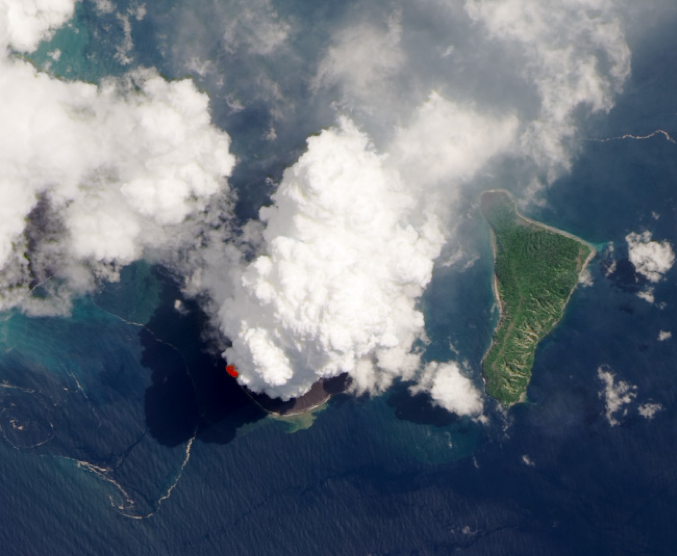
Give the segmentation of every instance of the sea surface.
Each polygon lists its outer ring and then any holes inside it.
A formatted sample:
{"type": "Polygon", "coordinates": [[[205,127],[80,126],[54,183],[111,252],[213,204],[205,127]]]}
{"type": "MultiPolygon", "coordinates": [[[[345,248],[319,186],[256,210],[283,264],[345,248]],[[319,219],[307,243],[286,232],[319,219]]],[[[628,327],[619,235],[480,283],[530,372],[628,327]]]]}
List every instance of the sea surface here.
{"type": "MultiPolygon", "coordinates": [[[[627,260],[626,234],[650,229],[655,239],[677,244],[677,145],[659,134],[643,140],[602,138],[648,135],[660,128],[677,138],[675,35],[666,28],[634,51],[632,78],[610,114],[592,118],[581,132],[581,150],[570,172],[543,194],[545,205],[527,208],[525,215],[575,234],[596,245],[600,253],[590,266],[592,285],[576,289],[561,323],[538,347],[527,403],[505,410],[486,399],[487,424],[457,418],[398,384],[380,398],[337,396],[317,414],[287,421],[273,420],[252,403],[223,371],[223,362],[200,337],[207,319],[162,269],[140,262],[123,270],[121,281],[77,302],[70,318],[29,318],[17,312],[0,315],[0,552],[7,556],[94,554],[195,555],[574,555],[674,555],[677,544],[677,315],[677,268],[656,285],[654,305],[636,296],[644,285],[627,260]],[[636,388],[636,398],[616,414],[617,426],[606,418],[600,367],[636,388]],[[643,417],[637,409],[648,402],[662,406],[652,419],[643,417]],[[659,331],[672,331],[674,338],[658,342],[659,331]],[[174,310],[178,298],[187,311],[174,310]]],[[[463,264],[439,265],[422,301],[429,339],[425,360],[459,360],[481,388],[480,361],[489,344],[497,316],[491,292],[492,264],[488,229],[480,214],[477,191],[465,191],[460,201],[467,206],[461,228],[463,264]]],[[[110,54],[122,30],[86,2],[79,6],[76,20],[33,56],[37,65],[49,63],[48,52],[58,47],[70,53],[50,68],[61,76],[91,80],[128,70],[110,54]]],[[[178,77],[160,37],[177,27],[176,6],[155,0],[143,21],[134,24],[134,64],[158,67],[167,77],[178,77]]],[[[265,106],[230,115],[215,104],[215,120],[233,135],[233,149],[248,152],[266,125],[265,106]]],[[[259,161],[244,159],[232,182],[241,192],[240,217],[247,218],[266,194],[259,161]]],[[[302,149],[304,137],[321,121],[320,116],[288,134],[302,149]]],[[[264,170],[286,167],[295,153],[270,155],[264,170]]],[[[195,75],[205,90],[218,86],[195,75]]]]}

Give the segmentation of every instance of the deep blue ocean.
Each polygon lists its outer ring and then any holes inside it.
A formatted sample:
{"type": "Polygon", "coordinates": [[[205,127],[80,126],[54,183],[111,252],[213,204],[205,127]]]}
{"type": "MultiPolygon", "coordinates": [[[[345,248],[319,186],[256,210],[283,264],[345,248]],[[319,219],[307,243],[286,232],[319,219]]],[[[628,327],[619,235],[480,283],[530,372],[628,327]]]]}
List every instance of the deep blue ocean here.
{"type": "MultiPolygon", "coordinates": [[[[91,298],[79,299],[70,318],[29,318],[19,313],[0,314],[0,554],[5,555],[314,555],[669,555],[677,553],[677,287],[677,267],[655,286],[655,305],[636,296],[642,286],[627,259],[626,234],[649,229],[655,239],[677,244],[677,145],[658,135],[646,140],[594,141],[626,134],[646,135],[659,128],[677,137],[677,39],[672,21],[633,49],[633,74],[610,114],[591,118],[581,130],[581,149],[571,171],[547,190],[545,208],[531,207],[527,215],[585,238],[601,250],[590,267],[594,285],[576,289],[562,323],[539,345],[527,402],[506,411],[486,399],[487,425],[453,416],[400,383],[379,398],[337,396],[312,419],[284,422],[267,417],[223,371],[223,360],[200,337],[207,320],[195,303],[185,298],[186,315],[173,310],[180,289],[164,270],[141,262],[124,269],[120,283],[108,285],[91,298]],[[614,427],[607,420],[598,369],[603,366],[636,388],[636,397],[614,427]],[[639,415],[637,406],[651,402],[663,406],[651,420],[639,415]],[[671,331],[676,337],[658,342],[659,331],[671,331]]],[[[480,385],[480,360],[490,342],[496,316],[491,289],[492,264],[488,230],[477,207],[478,191],[468,191],[460,201],[468,206],[461,230],[465,249],[480,256],[469,268],[439,266],[422,301],[430,340],[425,359],[464,361],[480,385]]],[[[269,153],[259,135],[268,124],[264,102],[232,114],[213,101],[214,120],[228,130],[241,161],[231,183],[240,193],[239,217],[251,217],[267,194],[265,172],[279,172],[297,157],[307,134],[326,124],[320,115],[288,129],[288,154],[269,153]],[[262,160],[247,159],[259,140],[262,160]]],[[[33,56],[39,66],[55,46],[69,53],[50,69],[64,77],[93,80],[127,71],[109,54],[121,29],[86,2],[79,7],[76,21],[33,56]]],[[[165,40],[178,23],[172,19],[176,6],[157,0],[148,3],[148,16],[133,27],[135,64],[158,67],[168,78],[180,76],[165,40]]],[[[216,99],[219,85],[194,77],[216,99]]],[[[327,5],[304,17],[331,17],[327,5]]],[[[248,71],[224,59],[224,72],[248,71]]],[[[288,78],[286,93],[303,96],[288,78]]]]}

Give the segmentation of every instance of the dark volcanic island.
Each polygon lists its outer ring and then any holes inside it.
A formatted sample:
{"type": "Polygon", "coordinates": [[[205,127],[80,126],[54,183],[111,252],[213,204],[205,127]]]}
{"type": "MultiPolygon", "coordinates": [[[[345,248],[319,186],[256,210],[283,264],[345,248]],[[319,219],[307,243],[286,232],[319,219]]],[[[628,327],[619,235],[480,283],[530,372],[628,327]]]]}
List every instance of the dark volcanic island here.
{"type": "Polygon", "coordinates": [[[344,373],[340,375],[329,379],[322,379],[315,383],[307,393],[302,396],[285,401],[278,398],[271,398],[265,394],[255,393],[245,388],[245,390],[256,403],[266,411],[274,415],[285,417],[302,414],[312,410],[327,402],[334,395],[345,391],[349,385],[350,379],[348,373],[344,373]]]}
{"type": "Polygon", "coordinates": [[[579,238],[523,217],[517,210],[513,200],[506,190],[490,190],[481,195],[481,210],[491,226],[494,258],[494,293],[500,310],[500,319],[491,345],[483,359],[483,368],[487,393],[507,406],[524,401],[532,370],[536,346],[554,327],[562,317],[566,305],[584,269],[595,254],[594,248],[579,238]]]}

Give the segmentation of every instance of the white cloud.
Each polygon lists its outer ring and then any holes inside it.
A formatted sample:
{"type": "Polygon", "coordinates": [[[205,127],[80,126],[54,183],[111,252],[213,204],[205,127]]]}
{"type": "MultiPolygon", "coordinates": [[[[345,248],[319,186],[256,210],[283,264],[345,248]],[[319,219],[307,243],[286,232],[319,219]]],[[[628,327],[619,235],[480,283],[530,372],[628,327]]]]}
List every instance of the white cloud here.
{"type": "MultiPolygon", "coordinates": [[[[138,71],[123,78],[105,80],[99,85],[55,79],[18,58],[1,54],[0,59],[0,120],[4,123],[0,129],[0,303],[2,309],[23,303],[24,309],[36,311],[60,311],[67,307],[68,291],[91,287],[95,276],[114,278],[116,269],[146,254],[148,250],[177,250],[183,240],[194,242],[194,238],[184,237],[179,227],[192,215],[204,210],[215,195],[228,195],[226,180],[235,162],[229,151],[230,138],[211,125],[207,98],[188,80],[167,82],[152,71],[138,71]],[[38,299],[27,299],[30,283],[41,282],[55,295],[53,307],[40,309],[38,299]]],[[[31,10],[28,3],[4,2],[0,11],[0,34],[15,47],[32,48],[72,13],[73,3],[54,2],[31,10]]]]}
{"type": "Polygon", "coordinates": [[[4,0],[0,2],[0,48],[4,51],[6,45],[20,52],[29,52],[34,50],[42,39],[47,37],[69,20],[73,14],[76,0],[33,0],[29,1],[4,0]]]}
{"type": "Polygon", "coordinates": [[[655,302],[654,292],[654,288],[652,287],[648,287],[645,289],[640,291],[636,294],[639,298],[644,300],[651,304],[655,302]]]}
{"type": "Polygon", "coordinates": [[[611,240],[604,249],[603,254],[603,259],[605,263],[602,269],[604,273],[607,277],[611,276],[617,269],[617,261],[613,258],[615,253],[615,248],[614,244],[611,240]]]}
{"type": "Polygon", "coordinates": [[[434,216],[415,222],[409,221],[418,203],[415,193],[405,187],[396,172],[386,169],[366,137],[349,120],[342,120],[340,126],[308,139],[308,151],[288,171],[273,198],[275,205],[260,212],[265,223],[265,252],[242,271],[235,271],[235,294],[221,309],[223,330],[234,342],[224,355],[239,368],[241,381],[252,389],[285,398],[301,395],[319,378],[350,372],[358,390],[383,390],[395,376],[411,376],[418,365],[418,356],[410,352],[414,341],[423,333],[423,316],[416,308],[416,301],[431,278],[433,263],[444,240],[434,216]]]}
{"type": "Polygon", "coordinates": [[[466,10],[472,19],[485,25],[493,37],[521,50],[526,59],[522,69],[523,77],[534,84],[540,97],[541,103],[537,118],[528,125],[521,139],[522,148],[540,165],[551,169],[550,178],[554,178],[559,168],[568,169],[571,144],[576,129],[574,115],[576,108],[584,104],[594,111],[607,111],[612,107],[614,94],[619,91],[630,71],[630,55],[619,20],[613,13],[614,4],[607,0],[576,0],[549,2],[538,0],[465,0],[466,10]]]}
{"type": "Polygon", "coordinates": [[[605,402],[605,414],[608,421],[611,426],[617,426],[620,422],[617,418],[627,416],[627,409],[625,406],[631,403],[636,397],[637,387],[624,381],[615,382],[615,376],[610,368],[599,367],[597,373],[599,378],[604,384],[604,389],[599,395],[605,402]]]}
{"type": "Polygon", "coordinates": [[[675,256],[672,247],[668,241],[658,242],[651,239],[651,232],[646,231],[641,234],[632,232],[625,237],[628,244],[629,260],[635,266],[636,271],[652,282],[659,282],[664,275],[673,265],[675,260],[675,256]]]}
{"type": "MultiPolygon", "coordinates": [[[[68,291],[91,288],[95,277],[113,279],[120,266],[145,255],[160,258],[184,274],[188,293],[209,293],[208,307],[234,345],[224,354],[240,368],[240,380],[254,390],[288,398],[305,392],[318,378],[349,372],[358,391],[382,391],[396,376],[411,380],[421,368],[414,341],[424,338],[424,320],[417,306],[445,240],[452,237],[456,218],[453,201],[459,190],[501,156],[526,157],[546,171],[568,167],[578,107],[607,111],[628,70],[628,50],[609,1],[467,0],[464,10],[450,6],[455,18],[436,45],[399,11],[384,20],[378,9],[339,27],[319,21],[315,42],[306,42],[303,17],[285,21],[270,0],[237,0],[215,10],[211,1],[182,6],[164,52],[168,59],[187,57],[180,67],[214,79],[233,112],[247,108],[249,93],[270,103],[270,118],[259,133],[281,149],[291,124],[307,130],[310,117],[295,101],[301,91],[333,117],[336,105],[362,120],[379,143],[378,153],[365,134],[348,120],[309,139],[307,151],[286,173],[260,223],[246,224],[238,244],[222,242],[231,204],[225,179],[234,167],[227,135],[211,126],[207,98],[188,81],[167,82],[149,71],[105,82],[100,86],[55,80],[13,57],[0,59],[0,165],[0,284],[4,293],[0,308],[19,302],[37,312],[36,300],[25,297],[32,282],[45,280],[59,309],[68,305],[68,291]],[[539,106],[524,108],[521,94],[499,99],[473,93],[508,90],[503,83],[484,73],[471,94],[457,95],[464,65],[473,66],[489,43],[499,43],[507,61],[520,69],[526,96],[533,92],[539,106]],[[206,61],[217,41],[252,81],[242,88],[230,87],[220,60],[206,61]],[[199,28],[211,35],[201,45],[194,32],[199,28]],[[285,91],[284,74],[295,84],[285,91]],[[29,268],[24,255],[29,249],[33,267],[29,268]],[[307,50],[297,52],[292,36],[307,50]],[[428,52],[439,67],[428,66],[428,52]],[[257,257],[243,261],[255,248],[257,257]],[[177,252],[193,242],[195,249],[177,252]],[[310,66],[293,65],[310,59],[310,66]]],[[[72,16],[74,0],[0,0],[0,44],[27,52],[72,16]]],[[[418,381],[440,406],[461,414],[481,415],[483,399],[454,363],[427,365],[418,381]]],[[[144,7],[117,16],[125,34],[117,55],[120,62],[131,61],[131,17],[144,18],[144,7]]],[[[99,12],[110,13],[114,6],[107,0],[94,0],[99,12]]],[[[420,14],[434,15],[423,2],[420,14]]]]}
{"type": "MultiPolygon", "coordinates": [[[[411,379],[418,367],[418,355],[411,352],[414,340],[423,336],[423,317],[414,307],[430,278],[430,269],[444,242],[437,222],[445,222],[446,238],[453,237],[455,197],[461,185],[469,182],[500,156],[526,157],[551,176],[568,167],[576,128],[575,113],[582,105],[593,111],[608,110],[629,71],[629,54],[622,32],[608,2],[591,0],[589,5],[560,1],[549,7],[533,0],[488,2],[468,0],[466,11],[476,23],[477,41],[498,41],[508,50],[517,50],[526,87],[534,91],[541,104],[526,110],[519,99],[490,108],[479,100],[455,100],[453,86],[425,88],[427,80],[409,89],[397,86],[416,78],[418,69],[409,63],[411,39],[405,19],[398,13],[380,26],[372,13],[359,23],[348,22],[330,33],[330,46],[324,50],[311,86],[318,97],[334,86],[341,96],[334,104],[369,122],[380,142],[382,157],[369,144],[367,137],[347,121],[308,140],[308,150],[295,165],[288,169],[273,199],[275,205],[260,212],[267,225],[259,256],[244,269],[230,272],[235,288],[220,310],[222,329],[234,342],[224,355],[242,369],[240,381],[254,390],[286,398],[302,394],[319,378],[350,372],[358,391],[381,391],[396,376],[411,379]]],[[[438,375],[428,368],[426,385],[440,394],[458,375],[438,375]]],[[[467,54],[461,40],[447,61],[453,69],[467,54]]],[[[441,82],[453,82],[453,74],[439,78],[441,82]]]]}
{"type": "MultiPolygon", "coordinates": [[[[605,400],[605,416],[612,427],[620,424],[620,419],[628,415],[628,407],[637,397],[637,387],[625,381],[616,381],[616,377],[610,368],[603,366],[598,369],[598,376],[604,384],[604,390],[598,395],[605,400]]],[[[653,419],[658,412],[664,409],[660,403],[650,402],[646,402],[637,407],[638,414],[647,419],[653,419]]]]}
{"type": "Polygon", "coordinates": [[[524,464],[529,467],[535,467],[535,463],[534,462],[528,455],[524,454],[521,459],[524,464]]]}
{"type": "Polygon", "coordinates": [[[234,53],[241,49],[245,49],[252,54],[261,55],[269,54],[284,45],[288,38],[292,28],[287,22],[280,18],[271,0],[246,0],[228,8],[229,17],[225,22],[225,28],[223,39],[225,49],[230,53],[234,53]]]}
{"type": "Polygon", "coordinates": [[[389,148],[392,163],[398,166],[407,180],[430,185],[448,184],[471,178],[493,156],[513,150],[519,120],[514,114],[499,118],[482,115],[470,107],[463,107],[442,97],[439,93],[433,92],[424,104],[417,108],[409,125],[398,129],[389,148]]]}
{"type": "Polygon", "coordinates": [[[672,338],[672,334],[670,331],[666,331],[660,330],[659,333],[658,337],[658,341],[664,341],[669,339],[672,338]]]}
{"type": "Polygon", "coordinates": [[[332,38],[332,43],[320,64],[314,82],[314,87],[341,85],[346,96],[364,98],[384,95],[386,84],[403,66],[405,59],[400,46],[401,32],[401,24],[398,15],[390,18],[385,28],[366,23],[350,25],[338,30],[332,38]]]}
{"type": "Polygon", "coordinates": [[[443,260],[437,262],[437,265],[441,267],[457,267],[460,272],[463,272],[473,267],[476,262],[480,259],[480,255],[476,253],[472,254],[468,254],[463,249],[459,248],[456,250],[443,260]]]}
{"type": "Polygon", "coordinates": [[[131,16],[135,16],[135,10],[130,9],[127,14],[117,14],[117,20],[122,28],[124,37],[121,43],[118,45],[115,57],[122,65],[127,65],[131,63],[132,59],[130,56],[131,51],[134,46],[132,36],[132,28],[130,18],[131,16]]]}
{"type": "Polygon", "coordinates": [[[639,406],[638,411],[641,416],[647,419],[653,419],[656,414],[660,411],[664,409],[662,405],[658,403],[646,403],[639,406]]]}
{"type": "Polygon", "coordinates": [[[462,374],[459,366],[455,362],[442,363],[432,362],[427,364],[421,375],[417,380],[417,384],[411,388],[412,393],[417,393],[423,391],[429,392],[434,403],[447,410],[462,416],[469,416],[482,419],[483,403],[481,394],[469,378],[462,374]]]}
{"type": "Polygon", "coordinates": [[[113,12],[115,8],[111,0],[93,0],[97,11],[101,14],[109,14],[113,12]]]}
{"type": "MultiPolygon", "coordinates": [[[[288,171],[273,198],[275,205],[260,212],[267,226],[261,256],[242,271],[234,271],[234,295],[221,307],[222,331],[232,339],[233,345],[224,355],[241,369],[240,380],[250,388],[284,398],[302,395],[319,378],[349,372],[358,391],[379,392],[388,386],[394,377],[410,378],[418,366],[418,355],[411,352],[414,341],[423,336],[423,315],[415,309],[416,302],[430,280],[433,261],[439,254],[444,238],[437,222],[446,216],[448,201],[458,183],[471,178],[492,157],[512,149],[517,125],[516,117],[488,118],[467,107],[463,108],[434,93],[398,131],[383,157],[375,152],[366,135],[344,118],[338,127],[308,140],[308,151],[288,171]]],[[[455,374],[446,380],[441,374],[436,384],[439,393],[444,386],[464,385],[455,374]]]]}
{"type": "Polygon", "coordinates": [[[578,283],[585,287],[590,287],[594,285],[594,280],[592,274],[587,266],[581,274],[580,274],[578,283]]]}

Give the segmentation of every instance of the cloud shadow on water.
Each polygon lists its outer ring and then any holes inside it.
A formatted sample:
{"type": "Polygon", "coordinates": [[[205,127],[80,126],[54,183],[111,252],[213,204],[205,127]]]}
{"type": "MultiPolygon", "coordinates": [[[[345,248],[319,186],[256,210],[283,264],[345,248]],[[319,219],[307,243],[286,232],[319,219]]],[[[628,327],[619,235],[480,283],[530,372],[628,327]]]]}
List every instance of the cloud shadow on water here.
{"type": "Polygon", "coordinates": [[[388,396],[387,403],[394,410],[395,416],[399,419],[422,425],[430,425],[438,427],[444,427],[452,425],[458,422],[461,419],[456,415],[439,406],[433,405],[432,400],[429,394],[425,393],[412,394],[409,390],[410,383],[399,382],[392,387],[388,396]]]}
{"type": "Polygon", "coordinates": [[[174,447],[186,442],[194,436],[201,441],[225,444],[234,439],[238,428],[266,417],[265,412],[256,405],[236,382],[225,373],[225,361],[218,355],[210,352],[202,334],[207,325],[207,318],[194,301],[183,299],[177,285],[167,276],[157,272],[163,286],[160,302],[154,314],[139,334],[143,349],[142,364],[151,371],[151,384],[145,392],[145,411],[147,427],[152,436],[162,445],[174,447]],[[186,310],[179,312],[173,307],[176,299],[181,300],[186,310]]]}

